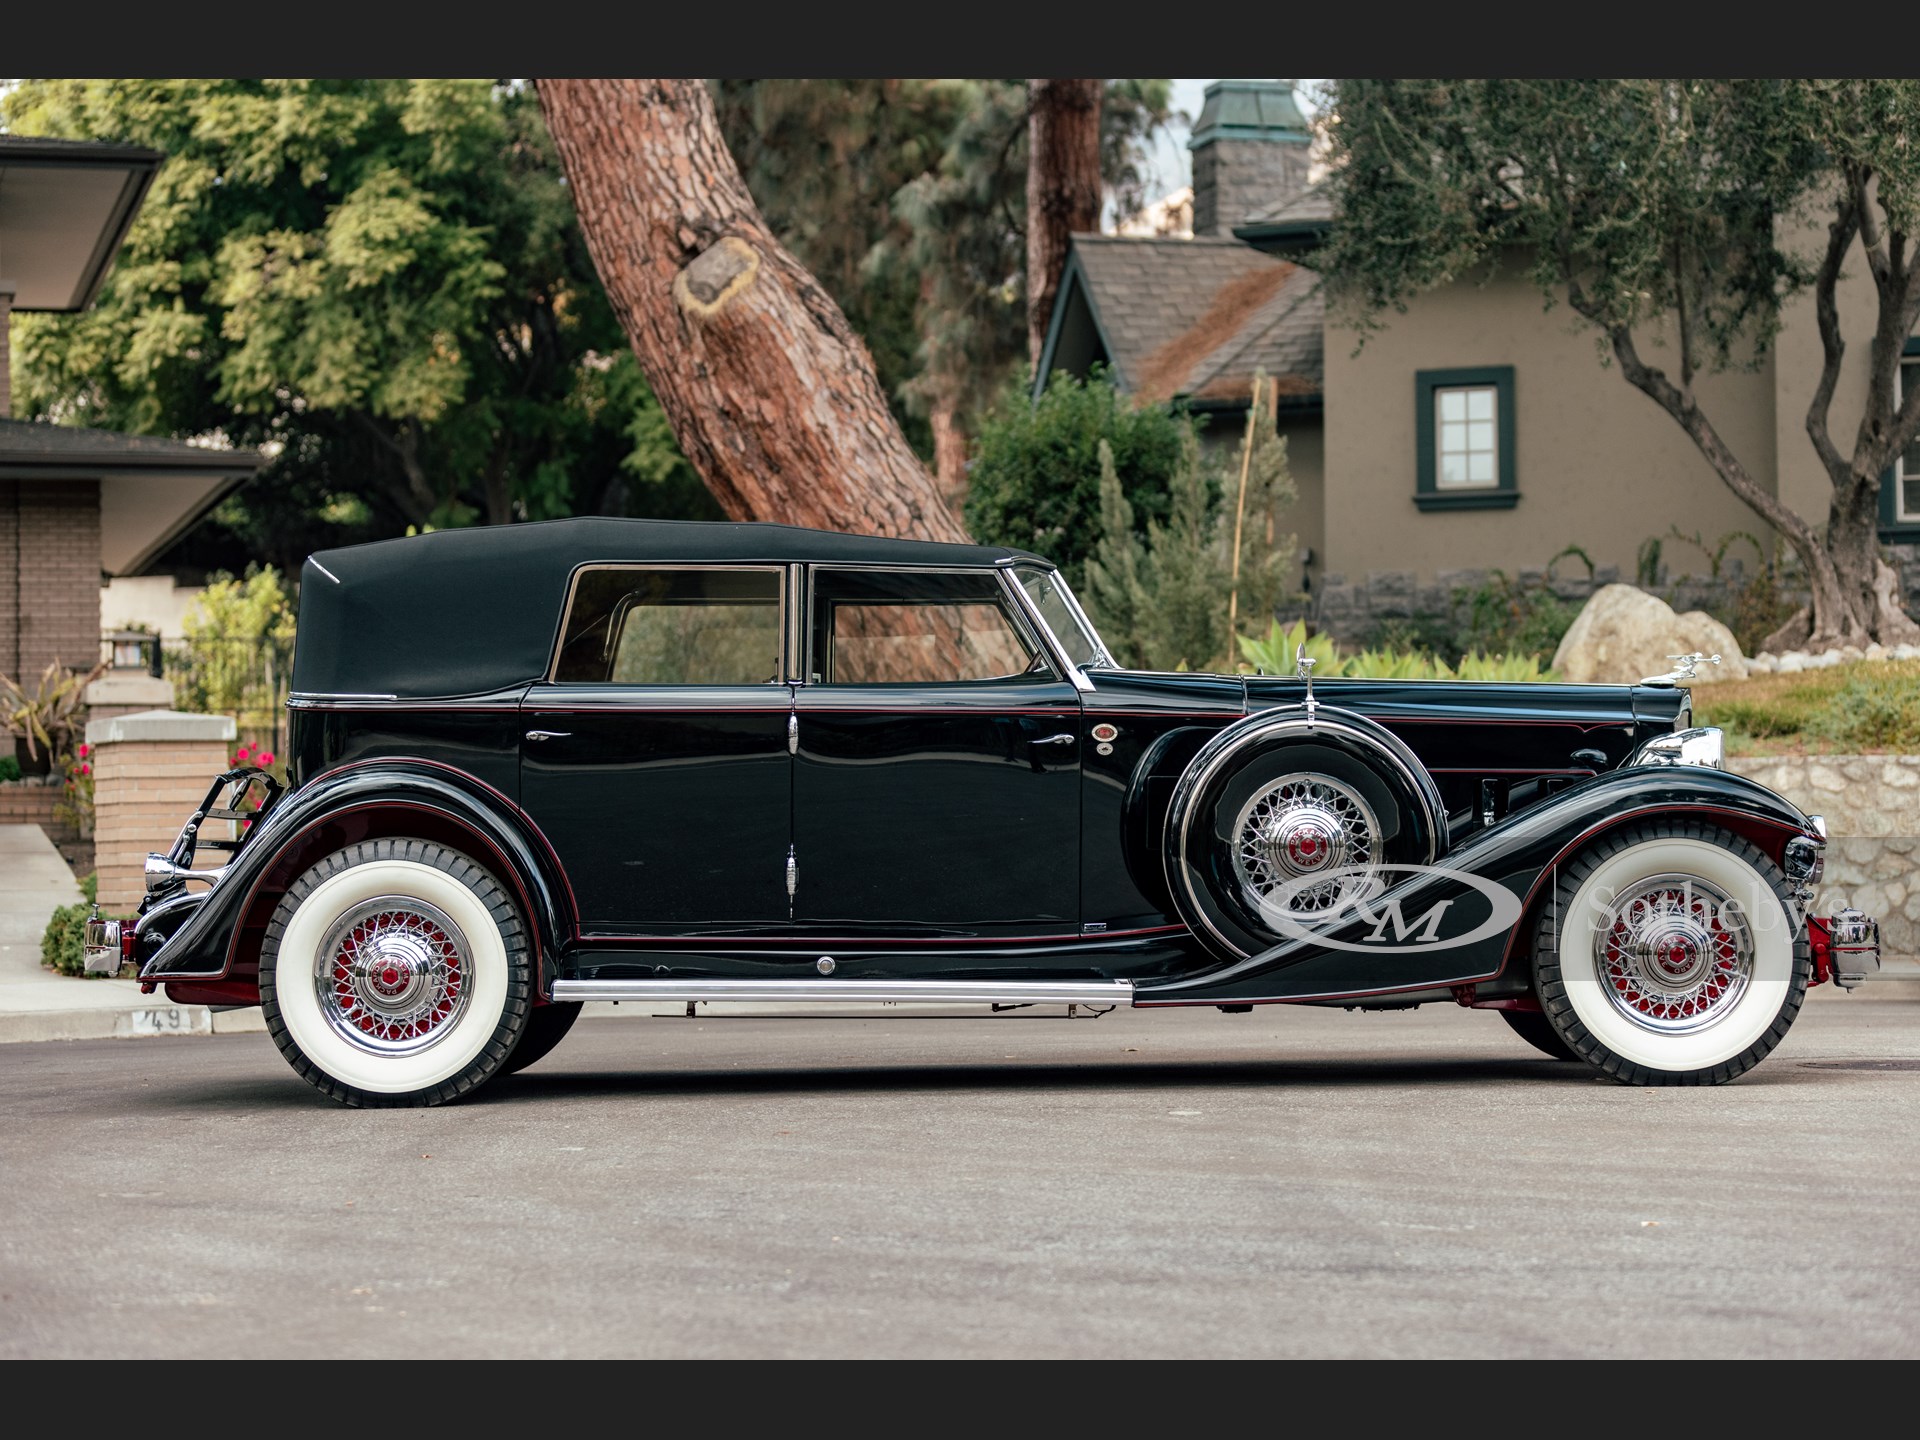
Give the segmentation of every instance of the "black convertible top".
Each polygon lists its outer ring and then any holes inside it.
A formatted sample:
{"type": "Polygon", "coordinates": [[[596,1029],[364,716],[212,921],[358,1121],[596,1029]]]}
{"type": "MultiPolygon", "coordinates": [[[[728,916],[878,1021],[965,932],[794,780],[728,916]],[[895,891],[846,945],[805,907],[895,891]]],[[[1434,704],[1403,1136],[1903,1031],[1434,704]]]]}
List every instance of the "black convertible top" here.
{"type": "Polygon", "coordinates": [[[293,683],[295,693],[447,697],[491,692],[536,680],[547,668],[570,577],[583,564],[613,562],[802,562],[987,567],[1032,555],[1004,548],[857,536],[775,524],[578,518],[527,524],[451,530],[316,553],[303,568],[293,683]]]}

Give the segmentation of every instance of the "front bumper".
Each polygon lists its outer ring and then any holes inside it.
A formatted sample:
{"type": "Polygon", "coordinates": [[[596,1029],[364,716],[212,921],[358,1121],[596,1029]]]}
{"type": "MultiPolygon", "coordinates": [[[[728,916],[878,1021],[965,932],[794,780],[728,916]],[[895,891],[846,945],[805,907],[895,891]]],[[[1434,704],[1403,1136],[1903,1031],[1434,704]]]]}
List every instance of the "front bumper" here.
{"type": "Polygon", "coordinates": [[[1807,924],[1814,965],[1813,984],[1831,979],[1840,988],[1852,990],[1881,969],[1881,946],[1878,922],[1857,909],[1847,908],[1830,917],[1807,916],[1807,924]]]}

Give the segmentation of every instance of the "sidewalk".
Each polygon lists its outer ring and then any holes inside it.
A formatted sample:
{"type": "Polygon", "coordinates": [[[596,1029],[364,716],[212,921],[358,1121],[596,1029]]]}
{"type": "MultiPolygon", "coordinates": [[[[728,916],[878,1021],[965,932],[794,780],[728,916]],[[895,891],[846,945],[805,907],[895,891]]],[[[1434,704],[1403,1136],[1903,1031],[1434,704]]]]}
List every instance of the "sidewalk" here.
{"type": "Polygon", "coordinates": [[[212,1014],[205,1006],[172,1006],[162,993],[143,995],[134,980],[67,977],[41,967],[40,942],[52,910],[84,900],[69,868],[37,825],[0,825],[0,1042],[112,1038],[170,1034],[202,1034],[264,1031],[264,1021],[257,1009],[212,1014]]]}

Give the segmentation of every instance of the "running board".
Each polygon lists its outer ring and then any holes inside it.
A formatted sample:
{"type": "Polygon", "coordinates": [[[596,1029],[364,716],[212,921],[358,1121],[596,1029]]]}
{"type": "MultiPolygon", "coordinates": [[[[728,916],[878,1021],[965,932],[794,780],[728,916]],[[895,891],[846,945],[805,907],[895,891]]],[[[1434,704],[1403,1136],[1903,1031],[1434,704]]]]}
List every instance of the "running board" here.
{"type": "Polygon", "coordinates": [[[826,979],[791,979],[753,980],[556,980],[551,988],[553,1001],[630,1001],[675,1003],[737,1001],[831,1006],[853,1002],[885,1002],[907,1004],[1132,1004],[1134,987],[1131,981],[975,981],[826,979]]]}

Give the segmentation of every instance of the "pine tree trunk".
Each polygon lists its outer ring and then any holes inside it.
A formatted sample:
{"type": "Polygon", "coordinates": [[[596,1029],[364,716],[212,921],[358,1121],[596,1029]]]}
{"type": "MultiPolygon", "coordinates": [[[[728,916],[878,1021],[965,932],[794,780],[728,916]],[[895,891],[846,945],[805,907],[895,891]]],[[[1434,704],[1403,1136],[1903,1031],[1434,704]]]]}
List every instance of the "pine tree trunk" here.
{"type": "Polygon", "coordinates": [[[1103,81],[1098,79],[1029,79],[1029,161],[1027,187],[1027,284],[1030,363],[1037,370],[1066,261],[1071,234],[1097,230],[1101,208],[1100,127],[1103,81]]]}
{"type": "Polygon", "coordinates": [[[701,81],[665,79],[538,80],[539,98],[569,180],[584,235],[609,297],[684,452],[729,516],[888,536],[957,541],[967,538],[889,411],[869,353],[834,301],[768,230],[721,136],[710,95],[701,81]]]}
{"type": "Polygon", "coordinates": [[[935,475],[943,498],[956,517],[962,514],[967,491],[967,437],[961,426],[956,406],[949,400],[943,400],[932,405],[928,418],[933,437],[935,475]]]}

